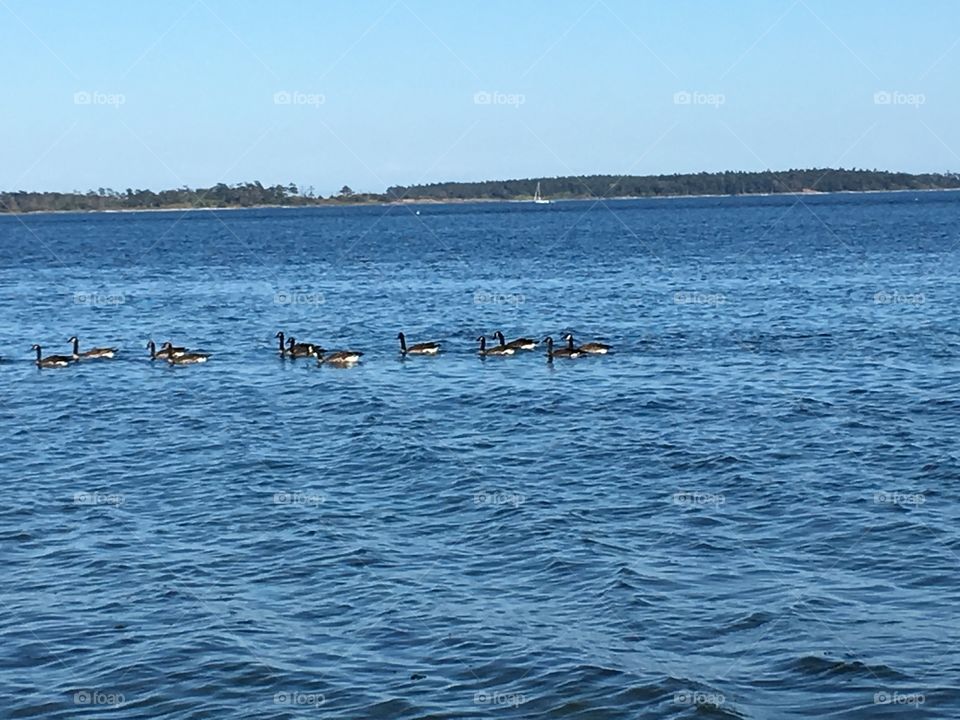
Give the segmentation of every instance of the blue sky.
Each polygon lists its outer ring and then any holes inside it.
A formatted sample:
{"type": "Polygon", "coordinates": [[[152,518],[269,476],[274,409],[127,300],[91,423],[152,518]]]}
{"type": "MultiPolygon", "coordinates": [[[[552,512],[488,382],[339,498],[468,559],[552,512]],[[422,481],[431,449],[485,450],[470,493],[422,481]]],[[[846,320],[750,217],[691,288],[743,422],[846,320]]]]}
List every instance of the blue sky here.
{"type": "Polygon", "coordinates": [[[380,191],[393,184],[600,173],[631,174],[824,166],[864,167],[913,171],[960,171],[960,5],[952,0],[878,1],[777,0],[728,2],[590,0],[541,2],[396,0],[347,2],[186,0],[155,2],[38,3],[33,0],[0,0],[0,58],[4,67],[0,189],[160,188],[253,180],[297,184],[327,195],[347,183],[355,190],[380,191]]]}

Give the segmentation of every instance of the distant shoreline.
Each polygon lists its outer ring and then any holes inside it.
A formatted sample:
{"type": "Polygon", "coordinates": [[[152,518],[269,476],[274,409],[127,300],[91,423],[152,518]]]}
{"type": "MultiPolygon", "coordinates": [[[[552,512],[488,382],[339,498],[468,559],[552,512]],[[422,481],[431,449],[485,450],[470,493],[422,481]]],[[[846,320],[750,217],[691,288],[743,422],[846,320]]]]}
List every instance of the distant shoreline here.
{"type": "MultiPolygon", "coordinates": [[[[309,204],[269,204],[242,206],[232,205],[205,207],[176,207],[113,209],[12,211],[0,210],[0,217],[10,216],[15,217],[49,215],[89,215],[152,213],[183,213],[278,209],[276,210],[291,210],[372,207],[450,206],[473,204],[533,204],[532,199],[461,198],[447,199],[416,198],[405,200],[355,202],[329,202],[309,204]]],[[[752,193],[732,194],[698,194],[623,196],[600,197],[588,196],[550,199],[549,204],[592,201],[597,202],[636,200],[670,200],[712,198],[799,197],[909,193],[960,192],[960,188],[927,188],[917,189],[903,188],[887,190],[854,190],[752,193]]]]}

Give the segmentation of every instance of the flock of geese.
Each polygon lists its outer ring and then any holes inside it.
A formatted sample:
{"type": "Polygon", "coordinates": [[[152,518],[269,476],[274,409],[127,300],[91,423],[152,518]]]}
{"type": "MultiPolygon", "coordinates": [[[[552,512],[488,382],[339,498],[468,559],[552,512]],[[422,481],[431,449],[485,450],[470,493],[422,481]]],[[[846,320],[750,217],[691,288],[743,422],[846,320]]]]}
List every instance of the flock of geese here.
{"type": "MultiPolygon", "coordinates": [[[[364,353],[356,350],[328,350],[316,343],[297,342],[295,338],[286,336],[282,330],[276,333],[280,358],[315,358],[318,365],[326,364],[345,367],[357,364],[364,353]]],[[[66,367],[82,361],[115,358],[120,349],[112,347],[101,347],[80,351],[78,338],[74,336],[67,341],[72,344],[72,353],[68,355],[42,355],[42,347],[36,343],[30,348],[36,352],[35,364],[41,368],[66,367]]],[[[146,344],[151,361],[162,360],[172,365],[192,365],[206,362],[211,357],[209,353],[189,351],[186,347],[175,346],[169,341],[163,343],[158,350],[152,338],[146,344]]],[[[555,348],[553,338],[548,336],[542,341],[546,346],[548,363],[557,358],[574,359],[582,356],[607,354],[612,346],[594,341],[577,346],[571,333],[562,337],[567,343],[565,347],[555,348]]],[[[507,342],[502,332],[496,331],[493,336],[499,343],[488,347],[485,335],[478,337],[480,357],[512,356],[519,351],[533,351],[541,343],[531,338],[520,338],[507,342]]],[[[424,342],[408,345],[404,333],[400,332],[398,336],[401,356],[434,356],[440,354],[441,346],[439,342],[424,342]]]]}

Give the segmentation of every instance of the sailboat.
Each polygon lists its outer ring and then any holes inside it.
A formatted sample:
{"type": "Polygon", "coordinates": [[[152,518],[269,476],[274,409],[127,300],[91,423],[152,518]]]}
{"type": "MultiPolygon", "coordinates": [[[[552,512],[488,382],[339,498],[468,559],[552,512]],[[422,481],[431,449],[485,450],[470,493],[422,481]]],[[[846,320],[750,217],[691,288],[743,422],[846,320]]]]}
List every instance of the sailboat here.
{"type": "Polygon", "coordinates": [[[533,202],[537,204],[550,204],[551,201],[542,197],[541,192],[541,183],[538,181],[534,195],[533,202]]]}

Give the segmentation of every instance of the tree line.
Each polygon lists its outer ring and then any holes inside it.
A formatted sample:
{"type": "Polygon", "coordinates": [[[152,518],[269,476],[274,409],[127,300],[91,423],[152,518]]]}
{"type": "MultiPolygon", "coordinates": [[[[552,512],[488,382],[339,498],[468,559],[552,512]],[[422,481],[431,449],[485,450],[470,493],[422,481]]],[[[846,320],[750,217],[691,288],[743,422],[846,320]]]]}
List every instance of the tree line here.
{"type": "Polygon", "coordinates": [[[128,188],[124,191],[102,188],[85,192],[0,192],[0,212],[100,211],[109,210],[235,208],[269,206],[304,206],[331,203],[382,202],[382,195],[355,194],[346,185],[338,194],[325,198],[314,194],[311,190],[301,191],[295,184],[267,186],[254,182],[229,185],[221,183],[208,188],[182,188],[158,191],[128,188]]]}
{"type": "Polygon", "coordinates": [[[149,209],[232,208],[271,206],[303,206],[411,201],[523,200],[532,198],[539,182],[543,197],[550,199],[770,194],[782,193],[951,189],[960,188],[960,174],[954,172],[917,174],[857,169],[792,169],[787,171],[728,172],[640,176],[593,175],[476,182],[451,182],[391,187],[384,193],[355,193],[347,186],[325,198],[309,189],[302,190],[294,184],[265,186],[258,182],[229,185],[220,183],[208,188],[182,188],[158,191],[128,188],[124,191],[102,188],[85,192],[0,192],[0,212],[89,211],[149,209]]]}
{"type": "Polygon", "coordinates": [[[960,188],[960,173],[943,173],[915,174],[859,169],[792,169],[785,171],[747,172],[743,171],[645,176],[596,175],[467,183],[460,182],[390,187],[385,194],[392,199],[463,200],[474,199],[506,200],[531,198],[539,182],[543,197],[553,199],[765,194],[815,192],[920,190],[960,188]]]}

